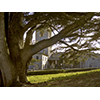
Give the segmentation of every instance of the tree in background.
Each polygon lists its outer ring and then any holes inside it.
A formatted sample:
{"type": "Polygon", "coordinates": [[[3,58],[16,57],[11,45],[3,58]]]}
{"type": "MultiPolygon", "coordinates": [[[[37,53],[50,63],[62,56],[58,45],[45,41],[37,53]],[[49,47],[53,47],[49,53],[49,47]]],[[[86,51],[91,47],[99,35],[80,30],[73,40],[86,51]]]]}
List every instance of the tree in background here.
{"type": "MultiPolygon", "coordinates": [[[[29,62],[33,55],[37,53],[43,49],[48,47],[58,42],[58,41],[66,43],[64,38],[69,38],[69,42],[74,37],[82,37],[84,36],[76,33],[75,32],[79,29],[81,29],[85,24],[85,26],[89,24],[90,24],[91,20],[93,24],[92,26],[95,25],[93,21],[92,20],[93,16],[98,15],[100,14],[98,13],[78,13],[68,12],[60,13],[62,12],[57,13],[52,12],[46,13],[48,12],[42,13],[44,12],[25,13],[21,12],[9,12],[3,13],[4,12],[0,13],[0,69],[2,80],[3,86],[10,86],[18,81],[22,83],[26,83],[28,82],[26,77],[27,63],[29,62]],[[54,34],[51,38],[42,40],[34,44],[31,43],[33,33],[37,31],[38,30],[44,30],[46,29],[51,30],[53,33],[56,29],[58,32],[58,34],[54,34]],[[26,35],[25,41],[24,42],[24,37],[25,33],[26,35]]],[[[66,45],[69,47],[76,51],[74,47],[73,49],[70,45],[66,45]]],[[[93,37],[95,36],[97,39],[98,35],[94,35],[93,35],[93,37]]],[[[94,40],[96,38],[91,38],[94,40]]]]}

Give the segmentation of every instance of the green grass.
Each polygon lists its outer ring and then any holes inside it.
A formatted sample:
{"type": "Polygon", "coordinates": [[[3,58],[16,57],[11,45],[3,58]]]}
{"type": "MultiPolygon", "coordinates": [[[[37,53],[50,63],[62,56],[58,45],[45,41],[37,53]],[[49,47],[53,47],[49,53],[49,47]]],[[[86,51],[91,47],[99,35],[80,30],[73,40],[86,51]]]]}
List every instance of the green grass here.
{"type": "Polygon", "coordinates": [[[88,71],[76,72],[63,73],[53,74],[41,75],[37,75],[27,76],[28,80],[32,83],[34,83],[34,86],[38,86],[43,87],[41,86],[46,87],[50,86],[53,87],[74,87],[72,86],[77,87],[79,86],[80,87],[86,86],[84,87],[93,87],[100,86],[100,77],[99,79],[100,75],[100,69],[97,69],[95,70],[88,71]]]}

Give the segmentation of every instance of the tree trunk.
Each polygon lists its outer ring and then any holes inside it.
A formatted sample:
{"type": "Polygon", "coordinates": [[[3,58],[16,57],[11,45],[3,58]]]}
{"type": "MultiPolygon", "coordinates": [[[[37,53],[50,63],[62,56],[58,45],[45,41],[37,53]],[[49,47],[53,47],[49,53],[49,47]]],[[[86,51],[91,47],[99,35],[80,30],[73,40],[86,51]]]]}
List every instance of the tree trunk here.
{"type": "Polygon", "coordinates": [[[26,78],[26,73],[27,67],[25,66],[24,65],[19,73],[19,79],[21,83],[28,83],[27,76],[26,78]]]}
{"type": "Polygon", "coordinates": [[[0,68],[1,72],[1,77],[2,75],[1,81],[3,82],[3,86],[11,86],[14,82],[16,79],[14,66],[13,65],[9,59],[10,58],[5,57],[7,56],[2,56],[3,59],[2,60],[1,62],[0,60],[1,64],[0,68]]]}
{"type": "Polygon", "coordinates": [[[1,82],[2,84],[3,82],[3,86],[11,86],[13,84],[14,80],[16,80],[15,70],[14,67],[13,63],[12,63],[10,58],[7,52],[7,49],[5,35],[5,30],[4,17],[4,13],[2,12],[0,12],[0,65],[1,79],[0,78],[1,82]]]}
{"type": "Polygon", "coordinates": [[[27,62],[23,61],[21,61],[22,63],[22,67],[19,73],[19,78],[20,82],[25,83],[29,83],[27,79],[27,72],[28,66],[32,58],[32,55],[30,58],[29,57],[27,62]]]}
{"type": "MultiPolygon", "coordinates": [[[[17,13],[12,13],[11,12],[9,17],[8,15],[10,14],[7,13],[5,13],[5,21],[6,19],[5,23],[6,33],[7,42],[9,50],[9,54],[10,58],[13,63],[15,67],[16,73],[17,81],[21,82],[25,82],[25,78],[23,65],[20,55],[20,50],[21,50],[19,46],[19,42],[20,38],[19,39],[18,33],[19,31],[17,30],[21,27],[19,26],[21,25],[16,22],[16,19],[13,20],[13,18],[12,20],[13,16],[17,13]],[[16,27],[18,26],[14,23],[17,23],[18,24],[19,27],[16,27]],[[8,22],[9,24],[10,25],[7,24],[8,22]],[[22,78],[19,77],[20,75],[21,77],[22,78]],[[23,71],[23,76],[22,74],[23,71]],[[8,20],[9,19],[11,20],[8,20]]],[[[17,22],[18,20],[19,19],[20,19],[18,16],[17,22]]],[[[15,82],[13,83],[16,83],[16,79],[15,82]]]]}

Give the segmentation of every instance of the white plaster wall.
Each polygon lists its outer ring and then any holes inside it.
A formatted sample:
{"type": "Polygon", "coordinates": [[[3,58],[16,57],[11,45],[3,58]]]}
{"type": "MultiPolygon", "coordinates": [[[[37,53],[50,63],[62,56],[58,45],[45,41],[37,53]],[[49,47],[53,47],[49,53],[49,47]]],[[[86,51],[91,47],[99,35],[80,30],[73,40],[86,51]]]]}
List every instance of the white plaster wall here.
{"type": "Polygon", "coordinates": [[[42,55],[42,68],[43,70],[48,60],[48,56],[42,55]]]}

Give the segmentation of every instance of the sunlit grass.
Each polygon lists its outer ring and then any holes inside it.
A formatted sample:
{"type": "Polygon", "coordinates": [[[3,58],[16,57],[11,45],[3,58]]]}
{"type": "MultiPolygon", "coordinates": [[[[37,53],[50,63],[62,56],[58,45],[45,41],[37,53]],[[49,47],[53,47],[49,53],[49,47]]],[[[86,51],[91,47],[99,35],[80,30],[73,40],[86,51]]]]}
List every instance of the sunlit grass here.
{"type": "MultiPolygon", "coordinates": [[[[79,84],[80,86],[81,82],[83,86],[85,83],[87,87],[87,84],[91,84],[91,81],[95,79],[91,79],[94,78],[96,78],[99,74],[100,76],[100,69],[96,69],[98,70],[85,71],[81,72],[77,72],[63,73],[55,74],[41,75],[27,76],[28,80],[32,83],[37,83],[48,82],[48,85],[46,86],[54,86],[53,82],[54,84],[55,82],[55,86],[68,86],[68,84],[66,84],[66,81],[68,83],[69,79],[71,83],[72,81],[74,85],[75,84],[79,84]],[[77,83],[74,83],[75,82],[77,83]]],[[[94,83],[97,84],[99,83],[94,83]]]]}
{"type": "MultiPolygon", "coordinates": [[[[33,83],[38,83],[48,81],[53,79],[56,78],[67,77],[65,76],[69,77],[75,75],[82,74],[84,72],[78,72],[76,73],[65,73],[53,74],[43,75],[39,75],[29,76],[27,77],[30,82],[33,83]]],[[[85,71],[84,73],[86,73],[85,71]]]]}

